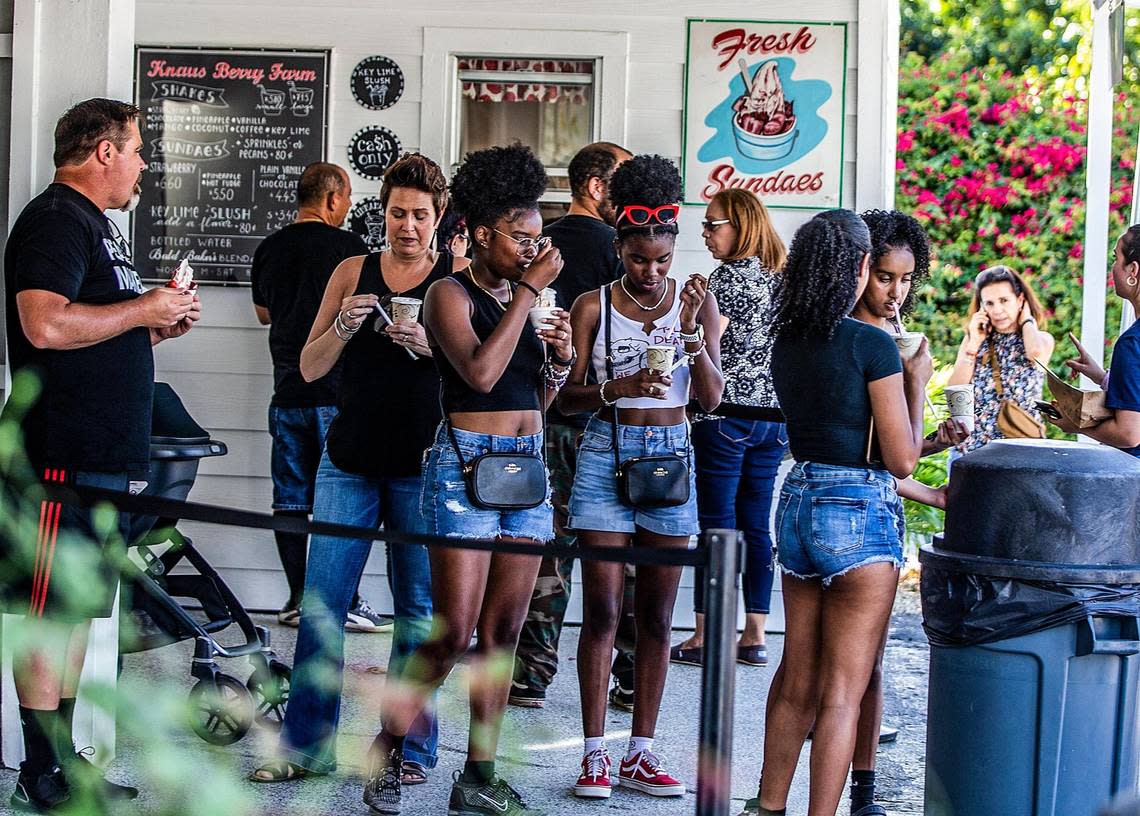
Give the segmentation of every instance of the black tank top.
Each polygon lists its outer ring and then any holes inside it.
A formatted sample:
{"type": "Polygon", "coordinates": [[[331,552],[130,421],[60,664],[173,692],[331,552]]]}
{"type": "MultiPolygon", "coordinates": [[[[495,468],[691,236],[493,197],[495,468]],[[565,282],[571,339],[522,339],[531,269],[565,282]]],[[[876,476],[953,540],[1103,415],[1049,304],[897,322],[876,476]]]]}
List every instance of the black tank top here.
{"type": "MultiPolygon", "coordinates": [[[[539,410],[538,389],[542,380],[541,368],[544,360],[543,345],[528,320],[508,365],[489,393],[478,393],[466,383],[440,350],[435,351],[435,359],[442,383],[444,411],[448,414],[462,412],[491,412],[515,410],[539,410]]],[[[453,274],[451,278],[464,287],[472,304],[471,325],[480,342],[486,341],[500,321],[504,313],[494,296],[479,288],[465,271],[453,274]]]]}
{"type": "MultiPolygon", "coordinates": [[[[342,355],[341,381],[338,393],[338,413],[330,427],[326,444],[330,460],[342,471],[374,478],[395,478],[419,476],[423,451],[431,444],[435,429],[441,418],[439,400],[439,378],[432,359],[421,357],[415,360],[404,349],[373,328],[386,325],[378,314],[365,320],[360,329],[347,343],[342,355]]],[[[404,292],[392,292],[383,280],[379,252],[365,257],[354,294],[377,294],[389,315],[391,296],[406,296],[422,300],[430,284],[452,273],[453,256],[445,250],[441,252],[430,273],[421,284],[404,292]]]]}

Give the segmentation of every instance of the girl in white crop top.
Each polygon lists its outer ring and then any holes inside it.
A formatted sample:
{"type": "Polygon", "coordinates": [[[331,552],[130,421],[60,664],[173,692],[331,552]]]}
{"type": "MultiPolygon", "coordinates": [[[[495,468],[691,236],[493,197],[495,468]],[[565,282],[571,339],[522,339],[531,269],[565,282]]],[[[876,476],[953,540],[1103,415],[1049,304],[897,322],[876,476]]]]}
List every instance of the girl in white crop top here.
{"type": "MultiPolygon", "coordinates": [[[[631,545],[681,549],[699,531],[686,405],[694,397],[704,411],[712,411],[720,401],[724,383],[719,368],[719,316],[714,297],[707,294],[705,279],[695,274],[686,281],[669,278],[677,232],[681,179],[673,164],[660,156],[637,156],[621,163],[611,178],[610,193],[617,212],[616,246],[625,270],[616,283],[578,298],[570,315],[577,358],[557,403],[565,414],[594,412],[580,443],[566,522],[584,545],[618,547],[631,545]],[[682,457],[689,465],[689,497],[686,503],[665,508],[643,509],[626,505],[617,493],[616,464],[635,457],[672,455],[682,457]],[[682,365],[669,374],[649,370],[646,353],[653,345],[671,345],[682,365]],[[606,311],[611,319],[609,344],[606,340],[606,311]]],[[[635,706],[630,746],[616,746],[611,767],[604,741],[609,663],[624,584],[624,564],[583,561],[584,616],[578,655],[585,753],[574,792],[581,797],[606,798],[619,777],[622,786],[657,796],[682,796],[686,786],[667,772],[651,745],[669,662],[671,616],[682,569],[669,566],[642,565],[637,568],[636,593],[635,706]]]]}

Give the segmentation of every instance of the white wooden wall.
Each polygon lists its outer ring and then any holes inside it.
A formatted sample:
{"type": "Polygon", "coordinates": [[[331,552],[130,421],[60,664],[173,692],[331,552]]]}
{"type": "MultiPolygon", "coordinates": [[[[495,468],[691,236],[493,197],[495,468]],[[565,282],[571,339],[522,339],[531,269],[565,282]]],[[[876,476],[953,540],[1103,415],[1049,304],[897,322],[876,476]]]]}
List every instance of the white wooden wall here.
{"type": "MultiPolygon", "coordinates": [[[[11,98],[13,9],[13,0],[0,0],[0,257],[2,257],[8,231],[9,156],[11,107],[8,102],[11,98]]],[[[4,341],[0,339],[0,404],[3,402],[6,385],[5,374],[6,354],[4,341]]],[[[4,336],[5,328],[4,307],[0,305],[0,338],[4,336]]],[[[3,276],[0,274],[0,303],[3,304],[4,291],[3,276]]]]}
{"type": "MultiPolygon", "coordinates": [[[[656,152],[680,161],[686,16],[747,19],[838,20],[849,22],[846,141],[843,191],[844,207],[880,205],[891,201],[880,165],[893,166],[893,127],[882,128],[883,111],[893,117],[894,93],[880,74],[884,64],[897,64],[897,38],[882,46],[894,0],[816,0],[809,4],[780,1],[725,0],[624,5],[605,0],[583,0],[566,6],[496,0],[418,0],[414,3],[343,0],[327,4],[303,0],[138,0],[136,42],[145,45],[331,48],[329,160],[347,166],[346,145],[353,132],[367,124],[383,124],[396,132],[406,150],[420,146],[421,99],[440,90],[421,87],[423,27],[452,27],[466,24],[486,28],[629,32],[628,103],[624,135],[603,133],[602,138],[620,141],[635,152],[656,152]],[[348,75],[359,59],[376,53],[394,58],[406,75],[403,99],[387,111],[371,112],[355,103],[348,89],[348,75]],[[859,111],[873,111],[867,122],[870,137],[859,138],[859,111]],[[860,13],[875,24],[859,32],[860,13]],[[856,162],[861,162],[860,189],[856,190],[856,162]],[[861,59],[872,76],[859,77],[861,59]]],[[[229,456],[204,461],[192,500],[267,511],[271,500],[266,412],[272,384],[266,330],[255,323],[247,289],[202,288],[203,320],[188,338],[157,347],[158,373],[176,388],[195,417],[230,448],[229,456]]],[[[271,608],[283,602],[286,592],[270,534],[206,528],[187,524],[186,528],[251,608],[271,608]]],[[[711,263],[699,236],[700,207],[685,208],[675,273],[710,270],[711,263]]],[[[366,570],[365,596],[387,607],[382,551],[376,550],[366,570]]],[[[775,221],[787,239],[810,213],[774,211],[775,221]]],[[[360,196],[378,193],[379,184],[353,176],[353,188],[360,196]]],[[[678,606],[678,624],[691,620],[689,591],[683,588],[678,606]]]]}

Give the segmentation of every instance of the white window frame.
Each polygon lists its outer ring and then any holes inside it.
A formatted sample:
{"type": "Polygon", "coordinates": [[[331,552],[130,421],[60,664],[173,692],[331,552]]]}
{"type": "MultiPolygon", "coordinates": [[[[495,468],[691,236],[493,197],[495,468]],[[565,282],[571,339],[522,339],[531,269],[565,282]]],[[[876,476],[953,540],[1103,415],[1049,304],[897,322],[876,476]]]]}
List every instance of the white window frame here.
{"type": "MultiPolygon", "coordinates": [[[[593,141],[603,140],[625,145],[627,131],[626,102],[629,62],[629,36],[628,32],[458,28],[424,27],[423,89],[420,113],[420,150],[446,168],[458,160],[459,130],[458,104],[460,89],[458,78],[458,56],[520,58],[593,60],[595,64],[593,141]]],[[[569,202],[569,191],[550,191],[542,201],[569,202]]]]}

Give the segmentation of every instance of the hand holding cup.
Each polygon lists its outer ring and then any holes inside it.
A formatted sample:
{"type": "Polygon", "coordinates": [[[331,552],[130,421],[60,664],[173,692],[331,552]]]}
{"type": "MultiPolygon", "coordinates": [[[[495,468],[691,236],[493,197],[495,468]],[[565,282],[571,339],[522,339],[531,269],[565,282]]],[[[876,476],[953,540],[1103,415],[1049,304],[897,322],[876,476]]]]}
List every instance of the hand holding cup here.
{"type": "MultiPolygon", "coordinates": [[[[566,310],[556,309],[546,310],[552,313],[551,318],[544,321],[541,325],[535,323],[540,339],[549,345],[554,355],[563,360],[569,360],[573,355],[573,349],[570,316],[566,310]]],[[[536,317],[531,317],[533,323],[536,317]]],[[[532,313],[537,310],[531,309],[532,313]]]]}

